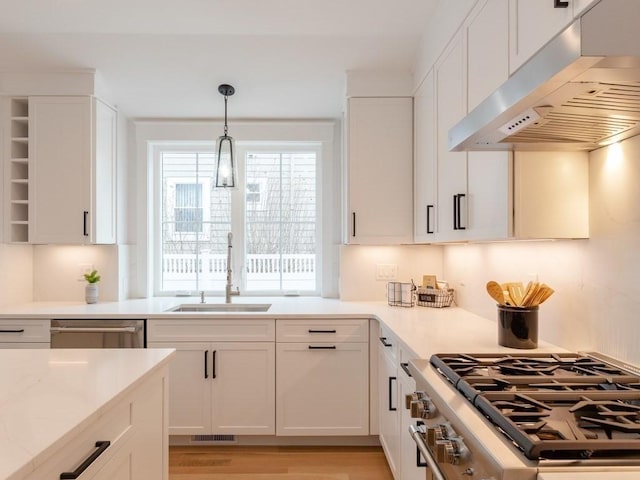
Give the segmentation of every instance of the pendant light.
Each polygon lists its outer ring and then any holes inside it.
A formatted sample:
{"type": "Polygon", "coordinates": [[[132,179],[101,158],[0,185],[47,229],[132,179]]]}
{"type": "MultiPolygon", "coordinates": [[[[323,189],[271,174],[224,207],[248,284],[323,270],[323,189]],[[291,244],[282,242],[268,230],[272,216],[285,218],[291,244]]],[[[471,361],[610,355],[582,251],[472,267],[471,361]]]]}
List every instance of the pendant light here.
{"type": "Polygon", "coordinates": [[[235,144],[233,138],[228,136],[227,115],[227,101],[228,97],[234,94],[235,90],[233,86],[226,84],[221,84],[218,88],[219,93],[224,96],[225,109],[224,124],[224,134],[218,138],[216,147],[217,155],[216,182],[214,186],[224,188],[237,188],[237,178],[235,152],[235,144]]]}

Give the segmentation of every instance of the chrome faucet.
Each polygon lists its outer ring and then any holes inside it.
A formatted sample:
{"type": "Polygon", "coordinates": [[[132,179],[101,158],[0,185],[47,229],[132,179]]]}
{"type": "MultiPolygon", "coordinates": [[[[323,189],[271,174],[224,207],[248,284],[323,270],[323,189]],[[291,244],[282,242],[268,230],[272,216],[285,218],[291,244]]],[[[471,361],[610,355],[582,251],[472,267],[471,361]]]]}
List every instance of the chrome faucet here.
{"type": "Polygon", "coordinates": [[[232,264],[232,240],[233,236],[230,231],[228,234],[228,244],[227,251],[228,249],[227,264],[227,280],[225,288],[225,303],[231,303],[231,296],[236,296],[240,295],[239,287],[237,287],[235,291],[233,290],[232,273],[231,262],[232,264]]]}

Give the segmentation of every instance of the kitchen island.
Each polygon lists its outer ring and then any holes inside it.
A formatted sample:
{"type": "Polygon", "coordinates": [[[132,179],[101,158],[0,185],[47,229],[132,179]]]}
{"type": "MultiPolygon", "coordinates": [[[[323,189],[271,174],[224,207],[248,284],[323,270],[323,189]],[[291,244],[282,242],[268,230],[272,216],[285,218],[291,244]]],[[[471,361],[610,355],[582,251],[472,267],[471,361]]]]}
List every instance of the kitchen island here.
{"type": "Polygon", "coordinates": [[[60,479],[61,473],[78,471],[85,458],[96,457],[86,468],[82,478],[95,479],[111,478],[126,471],[125,478],[138,479],[151,478],[166,479],[168,474],[166,405],[169,361],[174,352],[169,349],[88,350],[82,349],[39,350],[1,349],[0,354],[0,480],[60,479]]]}

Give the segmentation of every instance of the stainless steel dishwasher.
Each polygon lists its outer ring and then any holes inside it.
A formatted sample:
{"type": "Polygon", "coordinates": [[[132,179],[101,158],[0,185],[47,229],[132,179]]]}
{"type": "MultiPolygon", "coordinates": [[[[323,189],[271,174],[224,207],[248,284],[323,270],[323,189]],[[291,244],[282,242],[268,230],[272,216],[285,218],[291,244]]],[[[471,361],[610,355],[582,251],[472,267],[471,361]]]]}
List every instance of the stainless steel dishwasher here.
{"type": "Polygon", "coordinates": [[[51,348],[146,348],[146,320],[142,319],[56,319],[51,321],[50,335],[51,348]]]}

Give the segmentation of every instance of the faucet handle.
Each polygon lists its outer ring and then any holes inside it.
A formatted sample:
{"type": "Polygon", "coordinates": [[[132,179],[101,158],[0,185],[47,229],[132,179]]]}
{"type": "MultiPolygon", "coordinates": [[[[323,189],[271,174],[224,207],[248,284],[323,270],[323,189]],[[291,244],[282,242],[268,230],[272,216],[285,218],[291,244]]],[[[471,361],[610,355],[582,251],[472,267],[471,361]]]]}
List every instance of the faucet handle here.
{"type": "Polygon", "coordinates": [[[200,292],[200,295],[201,303],[206,303],[205,300],[205,294],[204,290],[200,292]]]}

